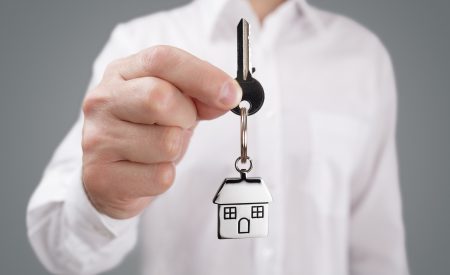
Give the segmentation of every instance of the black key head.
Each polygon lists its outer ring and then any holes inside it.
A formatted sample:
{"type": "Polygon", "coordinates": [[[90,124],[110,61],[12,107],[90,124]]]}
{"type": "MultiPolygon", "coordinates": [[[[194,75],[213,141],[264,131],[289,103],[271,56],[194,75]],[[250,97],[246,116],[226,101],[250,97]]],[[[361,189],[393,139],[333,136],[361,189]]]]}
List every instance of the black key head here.
{"type": "MultiPolygon", "coordinates": [[[[236,79],[243,91],[242,101],[248,101],[249,105],[248,115],[252,115],[259,111],[263,105],[265,97],[264,90],[261,84],[256,79],[249,75],[247,79],[248,80],[244,80],[237,78],[236,79]]],[[[240,110],[239,105],[231,110],[234,114],[240,115],[240,110]]]]}

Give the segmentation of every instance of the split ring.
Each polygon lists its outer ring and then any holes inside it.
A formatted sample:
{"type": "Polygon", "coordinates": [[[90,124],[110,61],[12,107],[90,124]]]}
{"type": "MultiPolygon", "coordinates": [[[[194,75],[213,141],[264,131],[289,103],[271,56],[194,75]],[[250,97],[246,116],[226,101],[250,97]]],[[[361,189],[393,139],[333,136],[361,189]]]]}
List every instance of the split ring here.
{"type": "Polygon", "coordinates": [[[247,151],[247,121],[248,113],[246,108],[241,106],[240,111],[240,133],[241,153],[240,160],[242,164],[245,164],[248,158],[247,151]]]}

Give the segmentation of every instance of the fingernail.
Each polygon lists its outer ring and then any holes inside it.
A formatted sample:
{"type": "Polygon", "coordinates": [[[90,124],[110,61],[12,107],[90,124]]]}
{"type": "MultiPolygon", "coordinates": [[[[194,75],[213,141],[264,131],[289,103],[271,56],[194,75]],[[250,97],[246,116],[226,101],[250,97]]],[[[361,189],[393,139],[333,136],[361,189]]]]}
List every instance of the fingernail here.
{"type": "Polygon", "coordinates": [[[228,81],[224,83],[221,89],[220,94],[219,100],[221,104],[223,104],[225,108],[232,108],[238,105],[241,99],[242,95],[242,90],[238,83],[234,80],[230,81],[228,81]]]}

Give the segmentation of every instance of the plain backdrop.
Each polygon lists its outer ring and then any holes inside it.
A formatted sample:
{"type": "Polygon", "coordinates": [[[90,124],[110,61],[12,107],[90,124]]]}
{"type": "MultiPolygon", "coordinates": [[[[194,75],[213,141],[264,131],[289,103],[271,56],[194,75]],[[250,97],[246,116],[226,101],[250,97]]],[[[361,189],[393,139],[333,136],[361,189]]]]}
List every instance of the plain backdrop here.
{"type": "MultiPolygon", "coordinates": [[[[0,227],[0,274],[13,275],[31,274],[35,275],[48,274],[35,257],[26,237],[25,214],[28,199],[40,179],[41,174],[53,151],[77,117],[82,99],[90,76],[92,62],[101,49],[115,24],[142,15],[184,4],[187,0],[80,0],[76,1],[62,0],[1,0],[0,5],[0,227]]],[[[450,194],[450,84],[450,26],[448,14],[450,2],[446,0],[371,0],[310,0],[311,4],[349,16],[360,22],[379,35],[391,53],[396,71],[399,91],[399,116],[398,139],[405,218],[410,266],[413,274],[447,275],[450,258],[450,208],[448,203],[450,194]]],[[[136,249],[119,268],[106,274],[139,274],[139,256],[136,249]]]]}

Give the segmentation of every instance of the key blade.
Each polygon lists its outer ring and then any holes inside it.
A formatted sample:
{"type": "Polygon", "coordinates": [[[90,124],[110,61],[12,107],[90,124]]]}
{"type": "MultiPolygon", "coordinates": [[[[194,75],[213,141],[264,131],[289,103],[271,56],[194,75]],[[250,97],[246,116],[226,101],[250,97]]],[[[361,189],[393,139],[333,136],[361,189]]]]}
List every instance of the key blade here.
{"type": "Polygon", "coordinates": [[[237,75],[243,79],[243,80],[247,80],[249,73],[249,24],[246,20],[242,18],[239,23],[237,27],[237,33],[238,65],[238,71],[237,75]]]}

